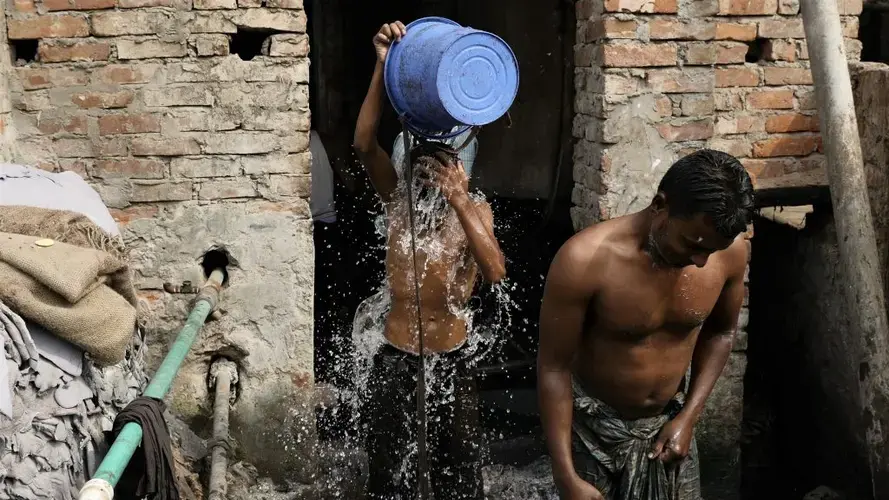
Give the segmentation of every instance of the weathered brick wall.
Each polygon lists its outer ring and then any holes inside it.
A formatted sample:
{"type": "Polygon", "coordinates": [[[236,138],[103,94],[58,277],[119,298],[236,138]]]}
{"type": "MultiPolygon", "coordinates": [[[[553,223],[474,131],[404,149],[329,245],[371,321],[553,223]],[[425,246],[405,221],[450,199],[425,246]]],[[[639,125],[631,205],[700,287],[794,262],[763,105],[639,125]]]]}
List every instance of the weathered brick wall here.
{"type": "Polygon", "coordinates": [[[207,422],[212,402],[207,389],[208,364],[219,351],[240,361],[239,398],[232,412],[232,430],[246,458],[274,477],[309,482],[313,473],[312,448],[314,438],[312,344],[313,248],[308,203],[310,180],[307,35],[301,0],[7,0],[7,35],[12,40],[37,40],[36,61],[18,61],[9,81],[18,151],[15,160],[48,169],[77,171],[95,186],[123,226],[133,252],[137,282],[144,300],[152,347],[149,362],[156,367],[186,316],[189,297],[162,292],[162,282],[202,281],[198,261],[213,245],[224,245],[237,261],[222,303],[226,317],[208,325],[183,368],[169,400],[174,411],[198,427],[207,422]],[[246,29],[268,34],[262,53],[247,61],[229,52],[231,40],[246,29]]]}
{"type": "MultiPolygon", "coordinates": [[[[756,178],[758,188],[826,183],[813,88],[798,0],[577,0],[576,72],[574,185],[572,216],[577,228],[642,209],[650,202],[660,178],[676,158],[705,146],[737,155],[756,178]]],[[[714,498],[737,498],[740,481],[738,462],[745,365],[746,333],[742,331],[728,364],[714,392],[698,430],[706,493],[714,498]]],[[[858,60],[862,46],[856,39],[862,0],[839,0],[849,60],[858,60]]],[[[741,320],[743,330],[749,314],[745,307],[741,320]]]]}
{"type": "Polygon", "coordinates": [[[13,140],[13,130],[11,126],[11,104],[9,99],[8,82],[8,78],[12,70],[10,55],[6,33],[6,14],[5,9],[0,14],[0,161],[7,161],[11,159],[11,148],[13,140]]]}
{"type": "MultiPolygon", "coordinates": [[[[629,212],[648,204],[657,180],[674,159],[686,152],[705,146],[725,151],[740,157],[762,186],[823,182],[820,140],[799,3],[795,0],[581,0],[577,2],[576,90],[574,219],[577,226],[629,212]]],[[[861,51],[857,36],[861,0],[839,0],[849,60],[857,60],[861,51]]]]}

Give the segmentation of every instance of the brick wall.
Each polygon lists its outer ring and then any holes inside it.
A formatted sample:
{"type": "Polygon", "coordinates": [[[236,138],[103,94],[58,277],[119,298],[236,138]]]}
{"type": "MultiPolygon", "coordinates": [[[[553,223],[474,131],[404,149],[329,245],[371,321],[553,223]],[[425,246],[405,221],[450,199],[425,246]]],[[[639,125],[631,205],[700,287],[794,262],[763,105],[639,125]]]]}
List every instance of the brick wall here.
{"type": "MultiPolygon", "coordinates": [[[[630,212],[647,204],[655,186],[651,185],[680,154],[705,146],[728,152],[742,158],[761,186],[794,185],[823,181],[823,160],[803,29],[798,0],[578,0],[577,5],[578,30],[575,54],[576,71],[575,166],[574,218],[577,226],[630,212]]],[[[861,51],[857,36],[861,0],[839,0],[849,60],[857,60],[861,51]]]]}
{"type": "MultiPolygon", "coordinates": [[[[572,217],[577,228],[644,208],[649,203],[664,172],[678,157],[705,146],[737,155],[755,177],[758,188],[824,184],[826,180],[807,50],[798,0],[577,0],[577,43],[575,53],[574,181],[572,217]]],[[[725,371],[714,392],[698,430],[706,495],[726,499],[737,498],[740,482],[738,462],[745,365],[746,333],[742,331],[725,371]]],[[[858,60],[862,45],[856,40],[861,0],[839,0],[849,60],[858,60]]],[[[743,330],[749,314],[745,307],[741,320],[743,330]]]]}
{"type": "Polygon", "coordinates": [[[207,364],[219,351],[240,361],[239,398],[232,415],[232,430],[246,458],[274,477],[310,481],[313,474],[311,452],[315,427],[310,403],[313,384],[312,352],[313,254],[308,203],[310,180],[307,35],[301,0],[8,0],[6,33],[13,44],[36,39],[36,61],[18,60],[9,79],[18,161],[51,170],[72,170],[87,178],[113,210],[133,250],[135,271],[149,327],[150,363],[156,366],[185,317],[190,297],[163,293],[163,282],[202,281],[198,260],[213,245],[225,245],[237,262],[223,300],[224,318],[208,326],[183,368],[170,399],[173,410],[197,427],[207,422],[212,402],[207,390],[207,364]],[[244,30],[267,33],[260,53],[248,61],[228,52],[239,44],[244,30]]]}

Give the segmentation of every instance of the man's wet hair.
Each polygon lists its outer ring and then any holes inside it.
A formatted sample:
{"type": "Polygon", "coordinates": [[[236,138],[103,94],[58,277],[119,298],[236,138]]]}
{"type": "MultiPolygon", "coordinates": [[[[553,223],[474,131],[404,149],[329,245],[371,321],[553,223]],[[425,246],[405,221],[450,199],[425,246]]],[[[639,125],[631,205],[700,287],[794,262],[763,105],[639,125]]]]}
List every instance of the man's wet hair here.
{"type": "Polygon", "coordinates": [[[671,166],[660,182],[658,190],[666,196],[669,215],[687,219],[698,214],[709,216],[715,226],[716,231],[722,236],[730,239],[745,231],[752,220],[754,208],[754,192],[752,182],[746,170],[737,158],[726,153],[709,149],[702,149],[680,159],[671,166]]]}

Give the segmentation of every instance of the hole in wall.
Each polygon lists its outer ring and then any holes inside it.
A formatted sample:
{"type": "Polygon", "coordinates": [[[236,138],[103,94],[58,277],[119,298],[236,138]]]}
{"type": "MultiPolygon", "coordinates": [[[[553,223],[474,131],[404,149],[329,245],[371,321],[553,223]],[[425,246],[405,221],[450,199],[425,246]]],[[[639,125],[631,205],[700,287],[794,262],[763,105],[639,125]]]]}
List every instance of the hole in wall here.
{"type": "Polygon", "coordinates": [[[10,45],[12,53],[12,60],[19,64],[27,63],[35,61],[37,57],[38,40],[10,40],[10,45]]]}
{"type": "Polygon", "coordinates": [[[214,246],[203,255],[200,262],[205,279],[208,279],[211,273],[216,269],[222,268],[224,275],[223,286],[228,285],[229,279],[228,266],[238,267],[238,263],[224,246],[214,246]]]}
{"type": "Polygon", "coordinates": [[[247,61],[251,60],[255,57],[268,52],[267,43],[269,36],[277,33],[273,30],[265,30],[247,29],[238,27],[236,33],[231,36],[230,47],[230,53],[236,54],[243,60],[247,61]]]}
{"type": "Polygon", "coordinates": [[[766,39],[761,38],[757,38],[747,43],[748,49],[745,58],[745,62],[750,63],[756,63],[761,61],[765,52],[766,43],[770,42],[766,39]]]}

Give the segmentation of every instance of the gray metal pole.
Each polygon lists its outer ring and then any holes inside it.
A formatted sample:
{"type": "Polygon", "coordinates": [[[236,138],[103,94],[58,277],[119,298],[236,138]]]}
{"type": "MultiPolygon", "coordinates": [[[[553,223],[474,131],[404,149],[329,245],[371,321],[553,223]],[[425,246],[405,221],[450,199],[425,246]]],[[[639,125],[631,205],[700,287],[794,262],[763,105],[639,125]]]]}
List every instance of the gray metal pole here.
{"type": "Polygon", "coordinates": [[[839,252],[845,288],[844,300],[849,321],[850,334],[857,338],[859,366],[853,368],[858,372],[863,415],[864,441],[870,461],[874,499],[889,499],[889,331],[876,242],[862,156],[850,78],[836,0],[801,0],[801,9],[817,100],[824,148],[827,159],[827,171],[839,244],[839,252]]]}

